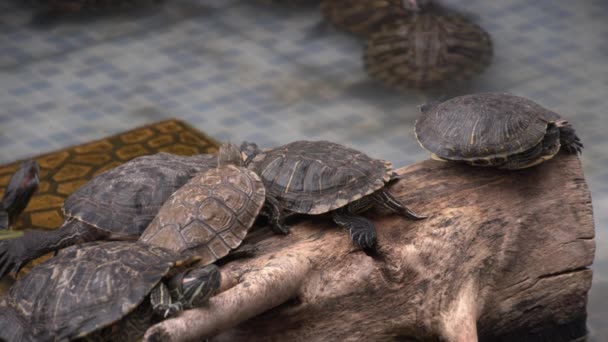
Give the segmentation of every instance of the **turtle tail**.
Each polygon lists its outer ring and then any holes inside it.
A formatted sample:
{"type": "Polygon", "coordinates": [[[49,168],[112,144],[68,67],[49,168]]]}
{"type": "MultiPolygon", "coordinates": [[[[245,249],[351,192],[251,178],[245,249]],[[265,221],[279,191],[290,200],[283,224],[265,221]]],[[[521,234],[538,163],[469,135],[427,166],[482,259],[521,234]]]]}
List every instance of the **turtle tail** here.
{"type": "Polygon", "coordinates": [[[39,168],[38,164],[33,160],[28,160],[22,164],[18,170],[12,175],[0,204],[0,230],[6,230],[24,210],[28,204],[31,198],[38,188],[39,182],[38,176],[39,168]]]}
{"type": "Polygon", "coordinates": [[[34,341],[33,336],[28,332],[32,329],[28,329],[24,320],[16,310],[8,306],[0,307],[0,341],[13,342],[25,342],[34,341]]]}

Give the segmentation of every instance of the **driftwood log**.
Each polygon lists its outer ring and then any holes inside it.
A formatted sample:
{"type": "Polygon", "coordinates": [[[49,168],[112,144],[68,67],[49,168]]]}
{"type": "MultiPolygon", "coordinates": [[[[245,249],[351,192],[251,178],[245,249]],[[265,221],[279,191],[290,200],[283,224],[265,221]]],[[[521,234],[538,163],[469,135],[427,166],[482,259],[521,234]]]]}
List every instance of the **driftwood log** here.
{"type": "Polygon", "coordinates": [[[202,336],[214,341],[550,341],[568,341],[585,335],[587,293],[591,286],[592,272],[588,267],[592,264],[595,248],[591,200],[578,157],[560,155],[538,167],[511,172],[438,162],[429,160],[398,170],[403,178],[390,188],[392,192],[411,208],[430,217],[421,221],[413,221],[395,216],[372,215],[378,229],[379,253],[369,256],[353,247],[347,233],[321,218],[312,218],[293,227],[289,236],[279,236],[263,231],[251,234],[248,241],[259,249],[254,258],[231,261],[222,267],[224,292],[212,298],[207,306],[189,311],[151,327],[145,336],[149,340],[176,341],[200,341],[202,336]]]}

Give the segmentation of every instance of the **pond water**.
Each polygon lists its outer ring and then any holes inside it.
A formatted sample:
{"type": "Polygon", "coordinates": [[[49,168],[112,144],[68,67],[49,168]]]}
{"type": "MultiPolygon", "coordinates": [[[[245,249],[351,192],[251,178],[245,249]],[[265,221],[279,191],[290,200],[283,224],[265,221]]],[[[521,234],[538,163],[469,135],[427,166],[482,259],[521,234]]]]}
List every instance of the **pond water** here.
{"type": "Polygon", "coordinates": [[[608,2],[601,0],[500,0],[452,0],[443,2],[453,9],[466,12],[491,34],[495,51],[493,63],[484,73],[462,87],[442,92],[400,91],[388,89],[370,80],[363,70],[361,60],[362,42],[337,31],[320,32],[315,29],[320,17],[314,7],[284,7],[261,4],[253,0],[171,1],[163,7],[96,18],[62,20],[42,27],[30,25],[31,11],[19,1],[4,1],[0,5],[0,162],[4,163],[94,139],[169,117],[181,118],[217,139],[234,141],[251,140],[269,146],[299,139],[327,139],[353,146],[401,166],[427,158],[415,141],[411,127],[418,115],[416,106],[443,96],[483,91],[505,91],[530,98],[568,118],[576,128],[585,145],[582,161],[593,199],[597,237],[594,281],[589,300],[589,324],[597,341],[608,334],[608,250],[604,247],[608,242],[608,138],[608,61],[608,2]]]}

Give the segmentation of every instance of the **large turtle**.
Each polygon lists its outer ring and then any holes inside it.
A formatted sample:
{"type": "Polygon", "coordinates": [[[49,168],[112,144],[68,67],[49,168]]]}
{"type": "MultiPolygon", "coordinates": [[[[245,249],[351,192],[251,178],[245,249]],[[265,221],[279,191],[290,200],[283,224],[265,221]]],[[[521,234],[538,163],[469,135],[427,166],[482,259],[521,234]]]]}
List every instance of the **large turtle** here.
{"type": "Polygon", "coordinates": [[[354,34],[360,36],[365,37],[378,30],[381,26],[391,22],[396,19],[406,16],[425,7],[431,0],[322,0],[320,6],[321,12],[325,19],[340,29],[354,34]]]}
{"type": "Polygon", "coordinates": [[[493,46],[489,34],[483,29],[464,16],[451,11],[437,10],[435,6],[429,5],[429,8],[423,8],[412,15],[395,20],[376,31],[367,38],[363,56],[365,68],[371,77],[391,87],[400,88],[424,88],[442,86],[447,82],[466,80],[481,72],[490,64],[493,54],[493,46]]]}
{"type": "Polygon", "coordinates": [[[38,188],[39,184],[39,177],[38,179],[39,168],[38,164],[33,160],[27,160],[21,164],[20,168],[12,175],[0,203],[0,232],[7,229],[23,211],[38,188]]]}
{"type": "Polygon", "coordinates": [[[163,152],[152,155],[137,157],[126,163],[98,175],[66,198],[63,207],[65,219],[61,227],[55,230],[26,230],[23,236],[12,240],[0,241],[0,278],[9,270],[18,271],[24,263],[46,253],[75,244],[102,239],[119,239],[136,240],[156,215],[162,205],[172,193],[181,187],[195,174],[217,166],[217,156],[203,154],[190,157],[179,156],[163,152]]]}
{"type": "MultiPolygon", "coordinates": [[[[70,247],[48,261],[33,268],[31,272],[14,284],[0,313],[0,337],[12,341],[22,340],[30,330],[35,340],[72,339],[95,333],[88,338],[116,341],[138,339],[151,323],[155,312],[162,316],[199,305],[220,287],[220,275],[214,262],[239,246],[263,205],[265,198],[265,189],[259,176],[246,168],[231,164],[225,164],[197,175],[170,197],[137,242],[107,242],[70,247]],[[189,266],[184,272],[177,266],[189,266]],[[16,324],[19,328],[8,328],[16,324]],[[150,301],[145,300],[150,293],[150,301]]],[[[240,151],[232,145],[225,145],[220,150],[220,163],[230,162],[242,163],[240,151]]]]}
{"type": "Polygon", "coordinates": [[[278,232],[287,233],[289,228],[283,222],[286,216],[293,213],[316,215],[330,212],[334,222],[340,226],[348,229],[355,245],[363,249],[374,249],[377,241],[374,223],[360,214],[374,206],[379,206],[401,215],[415,219],[425,218],[410,210],[396,199],[385,189],[385,185],[396,177],[390,162],[372,158],[361,152],[329,141],[297,141],[279,147],[260,151],[255,144],[244,142],[241,147],[248,168],[258,173],[266,187],[266,204],[269,210],[273,229],[278,232]]]}
{"type": "Polygon", "coordinates": [[[423,113],[415,126],[416,137],[422,147],[431,152],[434,159],[464,162],[472,165],[497,167],[503,169],[519,169],[531,167],[555,156],[561,148],[571,153],[580,153],[583,145],[571,125],[557,114],[526,98],[504,93],[479,93],[452,98],[444,102],[421,107],[423,113]]]}

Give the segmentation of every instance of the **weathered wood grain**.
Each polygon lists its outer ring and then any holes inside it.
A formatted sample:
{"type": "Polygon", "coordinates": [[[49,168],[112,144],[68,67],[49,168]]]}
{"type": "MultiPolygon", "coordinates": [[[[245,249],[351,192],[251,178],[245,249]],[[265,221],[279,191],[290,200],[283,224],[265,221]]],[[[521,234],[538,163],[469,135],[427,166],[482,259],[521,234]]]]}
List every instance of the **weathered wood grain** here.
{"type": "Polygon", "coordinates": [[[400,217],[375,215],[380,247],[377,255],[367,255],[352,246],[348,234],[321,217],[307,220],[294,227],[288,236],[278,236],[262,231],[250,235],[248,241],[258,247],[257,257],[230,262],[222,268],[225,291],[213,298],[207,307],[190,311],[150,328],[146,336],[150,340],[200,340],[200,336],[213,336],[212,341],[505,341],[565,340],[584,335],[587,293],[591,285],[592,271],[588,268],[593,260],[595,247],[591,200],[578,157],[566,155],[559,156],[534,168],[517,171],[501,171],[427,160],[398,170],[403,178],[390,188],[406,205],[430,217],[421,221],[412,221],[400,217]]]}

